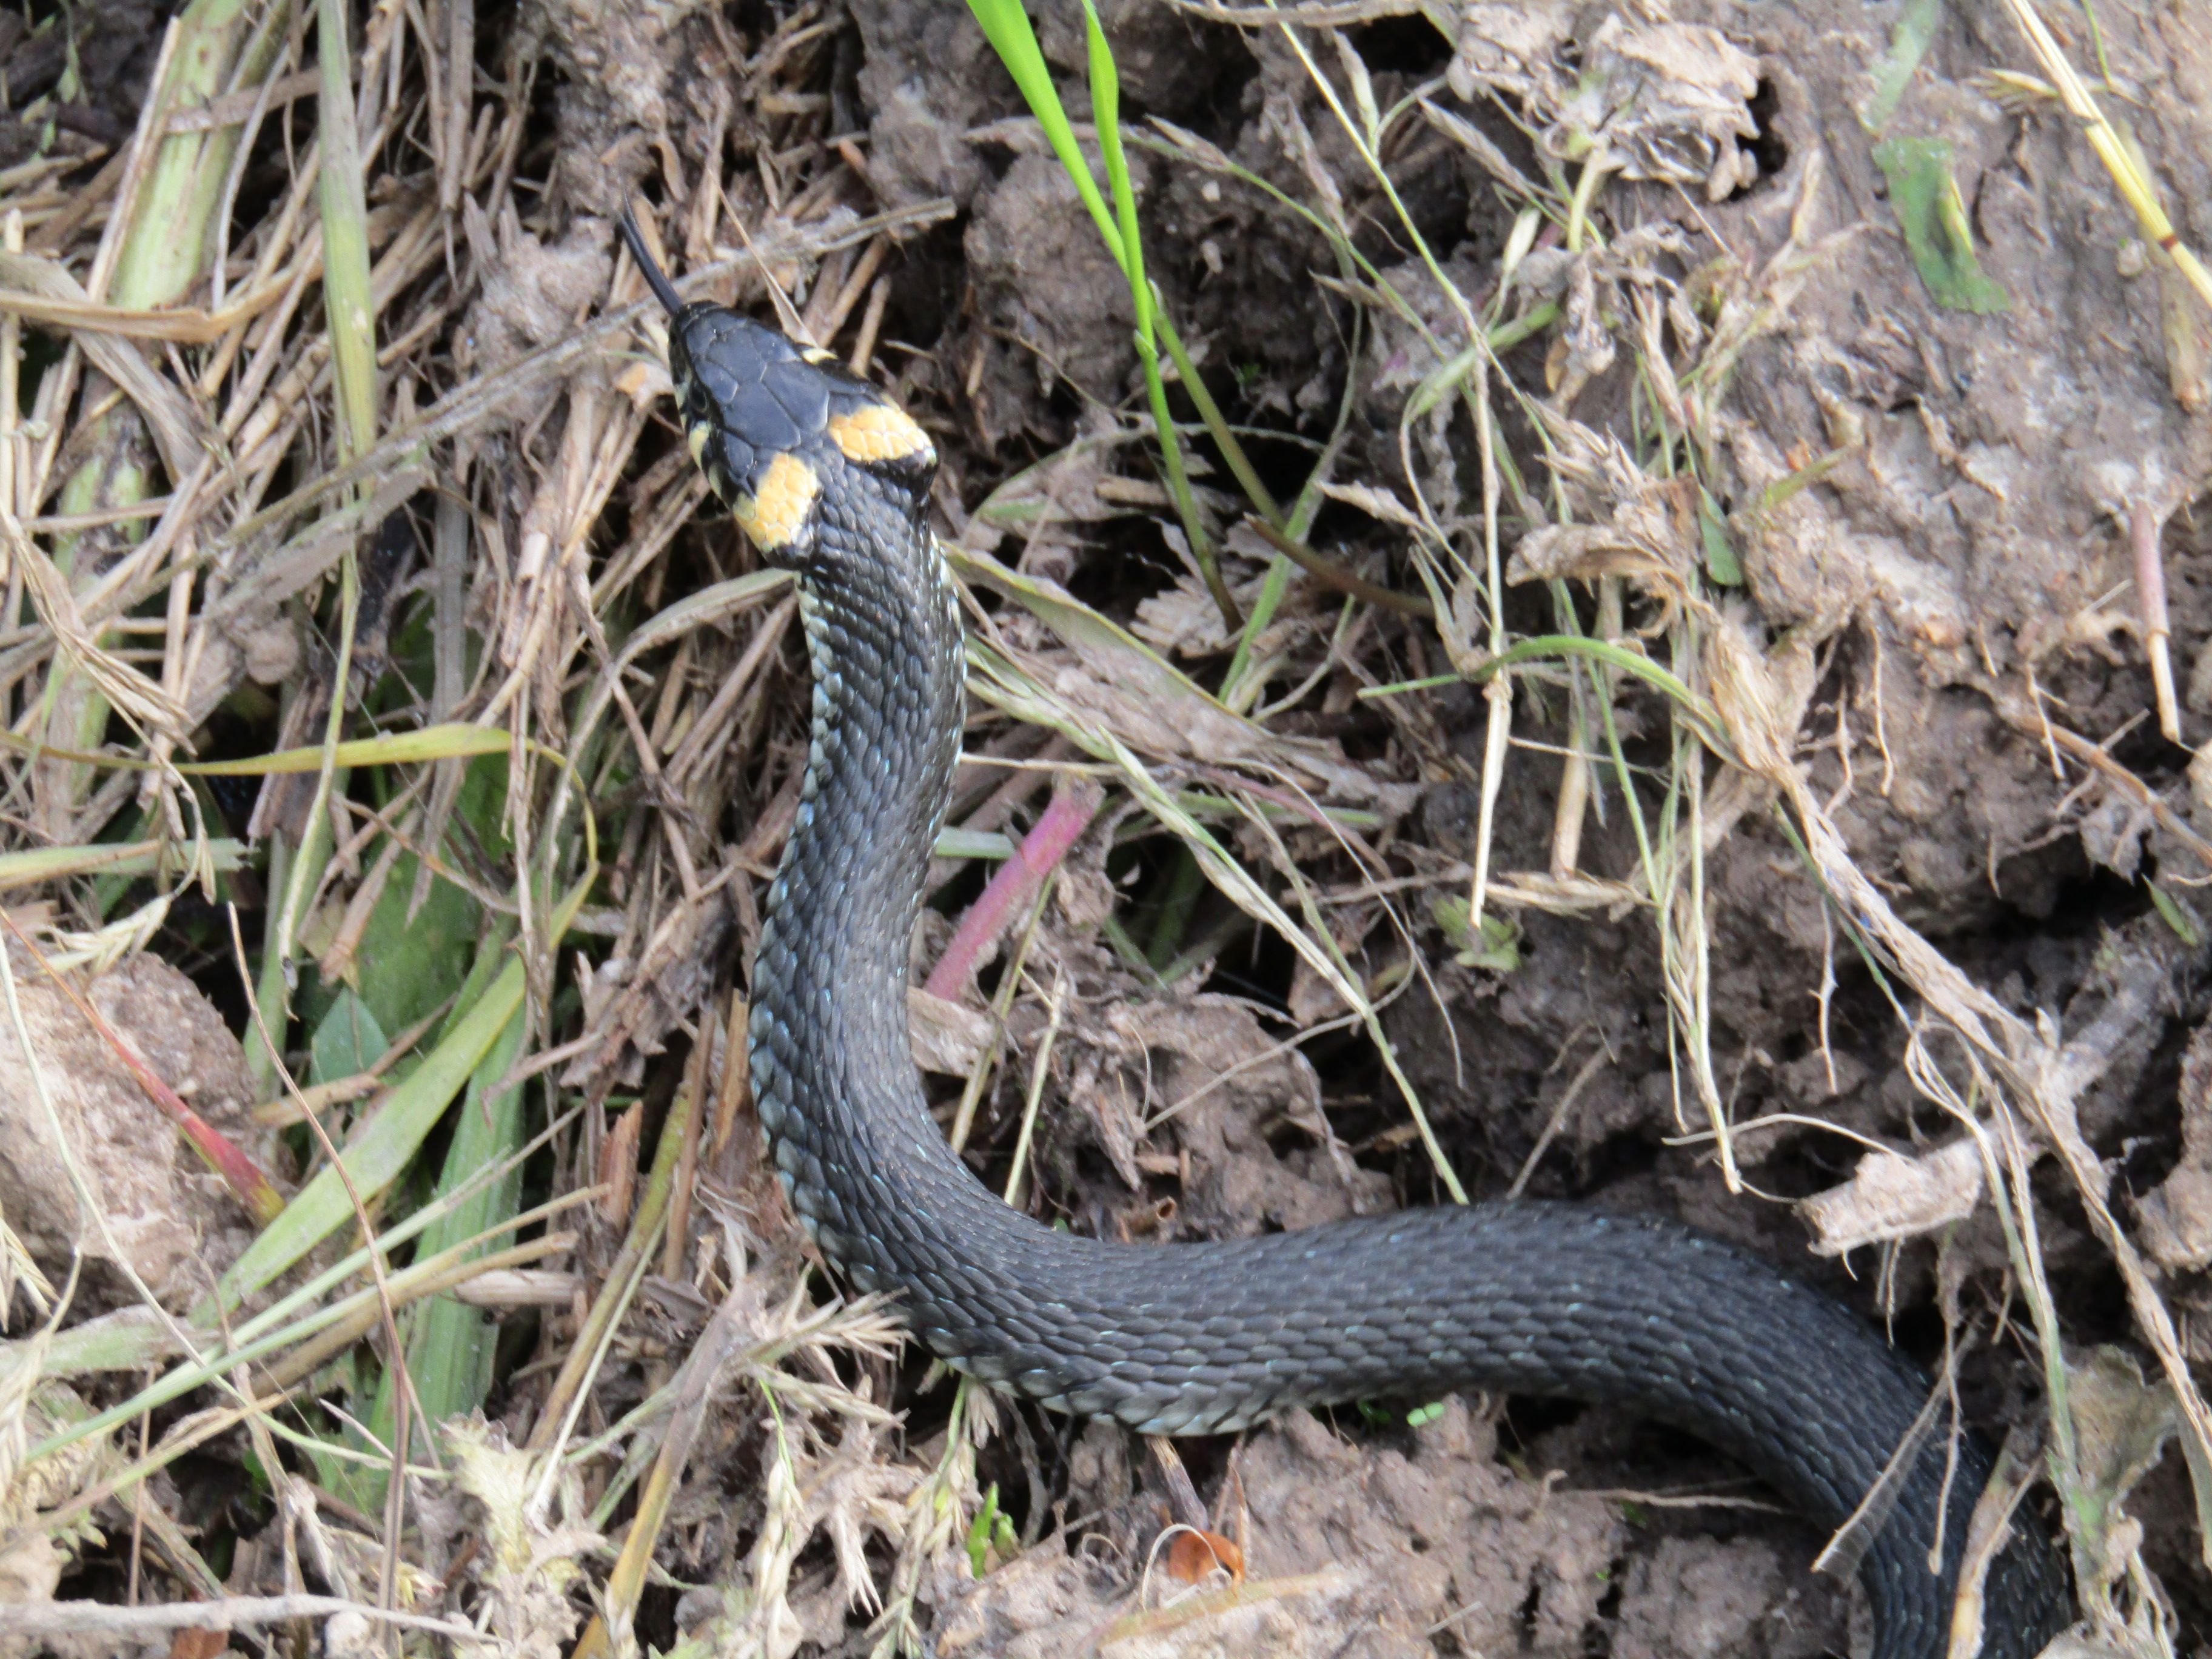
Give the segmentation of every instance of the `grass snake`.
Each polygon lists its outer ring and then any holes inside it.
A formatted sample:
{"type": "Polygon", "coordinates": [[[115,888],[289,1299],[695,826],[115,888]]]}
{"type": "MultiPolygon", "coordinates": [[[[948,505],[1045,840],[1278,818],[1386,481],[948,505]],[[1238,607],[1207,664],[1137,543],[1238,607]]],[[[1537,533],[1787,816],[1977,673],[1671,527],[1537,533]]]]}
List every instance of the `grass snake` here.
{"type": "MultiPolygon", "coordinates": [[[[1440,1206],[1235,1241],[1143,1247],[1060,1233],[1000,1202],[949,1148],[929,1112],[908,1042],[907,969],[926,868],[945,812],[964,717],[963,628],[956,591],[924,514],[937,456],[918,424],[832,357],[715,304],[681,301],[624,217],[631,252],[670,315],[669,366],[692,453],[764,559],[795,571],[812,674],[811,747],[795,819],[768,901],[751,986],[751,1087],[784,1190],[822,1254],[860,1290],[896,1292],[904,1317],[934,1353],[963,1372],[1066,1413],[1109,1416],[1146,1433],[1230,1432],[1289,1407],[1479,1389],[1622,1406],[1702,1437],[1757,1473],[1824,1528],[1839,1526],[1873,1488],[1930,1400],[1930,1380],[1839,1304],[1766,1260],[1668,1219],[1535,1200],[1440,1206]]],[[[1894,1501],[1859,1565],[1873,1606],[1876,1659],[1936,1659],[1947,1651],[1963,1541],[1992,1457],[1978,1436],[1948,1434],[1944,1413],[1890,1490],[1894,1501]]],[[[1985,1656],[2027,1659],[2067,1621],[2065,1577],[2039,1524],[2023,1513],[1987,1577],[1985,1656]]]]}

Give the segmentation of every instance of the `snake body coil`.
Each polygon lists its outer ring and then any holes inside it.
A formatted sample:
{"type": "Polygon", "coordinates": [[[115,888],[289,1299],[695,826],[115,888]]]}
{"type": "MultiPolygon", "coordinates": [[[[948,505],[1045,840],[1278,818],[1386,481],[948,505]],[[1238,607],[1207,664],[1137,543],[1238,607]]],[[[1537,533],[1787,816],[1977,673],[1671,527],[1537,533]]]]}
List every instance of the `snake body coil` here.
{"type": "MultiPolygon", "coordinates": [[[[1059,1408],[1164,1435],[1230,1431],[1290,1407],[1483,1388],[1623,1406],[1698,1434],[1756,1471],[1825,1528],[1840,1525],[1874,1487],[1929,1399],[1930,1382],[1846,1310],[1764,1260],[1670,1221],[1534,1201],[1423,1209],[1235,1242],[1142,1247],[1064,1235],[1003,1205],[950,1150],[927,1109],[908,1044],[907,963],[927,862],[945,810],[964,713],[962,629],[954,590],[922,511],[936,457],[921,430],[872,386],[774,331],[713,304],[682,305],[627,224],[632,249],[671,314],[670,365],[694,453],[766,559],[797,571],[813,677],[811,759],[757,951],[750,1030],[752,1087],[783,1185],[820,1249],[860,1289],[897,1292],[902,1315],[933,1352],[966,1373],[1059,1408]]],[[[1948,1436],[1940,1418],[1902,1478],[1860,1569],[1874,1608],[1878,1659],[1934,1659],[1946,1652],[1962,1542],[1992,1459],[1978,1437],[1964,1437],[1945,1499],[1948,1436]],[[1929,1571],[1941,1521],[1943,1569],[1929,1571]]],[[[2039,1526],[2024,1515],[1986,1581],[1987,1655],[2026,1659],[2066,1621],[2063,1575],[2039,1526]]]]}

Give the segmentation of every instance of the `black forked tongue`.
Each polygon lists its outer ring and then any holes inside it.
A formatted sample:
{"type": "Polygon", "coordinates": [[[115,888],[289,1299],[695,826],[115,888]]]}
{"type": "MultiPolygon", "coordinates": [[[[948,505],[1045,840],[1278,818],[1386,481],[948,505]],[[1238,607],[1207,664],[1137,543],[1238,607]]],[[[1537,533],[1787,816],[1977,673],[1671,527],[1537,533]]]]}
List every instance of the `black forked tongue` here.
{"type": "Polygon", "coordinates": [[[621,232],[631,254],[653,293],[672,319],[682,309],[683,302],[676,290],[648,251],[630,207],[625,204],[620,220],[621,232]]]}

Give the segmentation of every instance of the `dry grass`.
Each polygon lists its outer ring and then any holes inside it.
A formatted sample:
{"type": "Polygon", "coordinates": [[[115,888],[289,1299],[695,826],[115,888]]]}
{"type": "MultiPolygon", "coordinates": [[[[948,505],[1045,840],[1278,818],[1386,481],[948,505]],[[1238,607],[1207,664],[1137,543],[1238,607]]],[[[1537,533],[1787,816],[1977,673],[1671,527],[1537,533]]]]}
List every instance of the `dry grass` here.
{"type": "MultiPolygon", "coordinates": [[[[960,1569],[988,1398],[963,1390],[939,1434],[908,1444],[885,1410],[894,1337],[883,1310],[819,1301],[772,1184],[757,1167],[744,1097],[739,966],[757,939],[762,887],[794,806],[800,754],[794,605],[729,532],[694,525],[702,494],[666,410],[653,308],[611,240],[541,245],[536,191],[518,182],[550,166],[526,70],[476,96],[473,12],[369,18],[357,48],[310,62],[308,18],[187,8],[137,130],[87,186],[40,164],[0,179],[1,886],[42,884],[44,933],[70,961],[150,944],[234,976],[267,1040],[248,1042],[267,1121],[313,1127],[295,1149],[319,1175],[207,1301],[185,1315],[64,1322],[0,1217],[0,1298],[18,1281],[56,1322],[0,1345],[0,1565],[66,1541],[112,1499],[134,1518],[132,1562],[200,1595],[225,1584],[161,1511],[151,1475],[199,1446],[251,1444],[279,1541],[260,1581],[272,1592],[209,1607],[239,1624],[385,1619],[506,1650],[627,1651],[641,1594],[667,1563],[715,1568],[714,1637],[734,1650],[784,1653],[852,1608],[884,1651],[909,1640],[932,1587],[960,1569]],[[401,952],[446,988],[349,1048],[329,993],[401,952]],[[244,855],[197,744],[263,776],[244,855]],[[545,1309],[538,1354],[489,1391],[500,1309],[545,1309]],[[260,939],[191,901],[241,893],[241,859],[258,857],[260,939]],[[344,90],[354,132],[319,149],[311,99],[344,90]],[[18,415],[16,347],[52,342],[29,415],[18,415]],[[349,191],[321,163],[360,158],[349,191]]],[[[1319,144],[1298,145],[1309,190],[1280,210],[1322,232],[1372,319],[1426,334],[1433,372],[1404,407],[1401,477],[1346,483],[1319,466],[1285,524],[1295,544],[1324,497],[1402,537],[1430,602],[1385,615],[1339,580],[1292,591],[1287,555],[1218,696],[1017,558],[1146,476],[1133,421],[1044,464],[981,502],[956,552],[978,603],[970,648],[976,708],[950,854],[1001,854],[1012,815],[1055,773],[1086,773],[1106,794],[1103,825],[1176,847],[1249,926],[1296,951],[1318,1012],[1301,1035],[1361,1026],[1373,1040],[1443,1184],[1459,1192],[1379,1010],[1431,993],[1432,934],[1403,907],[1463,892],[1453,945],[1496,946],[1498,911],[1643,912],[1656,929],[1685,1131],[1738,1182],[1727,1085],[1713,1058],[1706,859],[1747,813],[1777,814],[1801,847],[1840,938],[1888,977],[1924,1092],[1955,1119],[1971,1159],[1953,1158],[1899,1207],[1879,1164],[1831,1197],[1830,1239],[1890,1243],[1929,1232],[1966,1200],[2008,1216],[2017,1291],[2053,1401],[2051,1471],[2076,1522],[2076,1560],[2098,1634],[2130,1652],[2162,1652],[2155,1589],[2126,1536],[2096,1531],[2112,1482],[2072,1414],[2077,1375],[2036,1248],[2029,1178],[2055,1159],[2119,1273],[2199,1472],[2212,1469],[2212,1420],[2170,1319],[2075,1122],[2075,1103],[2136,1025],[2063,1041],[2022,1021],[1901,921],[1838,834],[1798,764],[1825,639],[1767,653],[1729,615],[1684,515],[1674,509],[1723,438],[1729,372],[1747,341],[1777,325],[1819,254],[1809,178],[1799,236],[1701,296],[1710,324],[1686,344],[1680,286],[1655,274],[1651,246],[1595,234],[1611,165],[1602,153],[1540,186],[1501,157],[1514,241],[1507,276],[1487,301],[1462,294],[1425,251],[1455,325],[1442,332],[1358,254],[1319,144]],[[1304,701],[1385,709],[1409,775],[1449,767],[1419,692],[1392,682],[1474,681],[1487,696],[1477,854],[1468,865],[1392,841],[1406,779],[1348,764],[1269,721],[1304,701]],[[1571,711],[1553,847],[1542,870],[1492,867],[1496,808],[1534,702],[1571,711]],[[1599,312],[1638,319],[1632,442],[1573,417],[1574,395],[1615,349],[1599,312]],[[1628,814],[1639,855],[1632,871],[1584,867],[1584,823],[1602,801],[1628,814]],[[1504,374],[1493,349],[1553,327],[1555,375],[1528,386],[1504,374]],[[1666,730],[1656,777],[1630,764],[1618,716],[1631,701],[1666,730]],[[1556,630],[1517,641],[1505,591],[1547,584],[1556,630]],[[1537,434],[1548,480],[1522,477],[1500,434],[1506,410],[1537,434]],[[1446,463],[1480,457],[1480,495],[1461,500],[1446,463]],[[1508,560],[1502,516],[1543,525],[1508,560]]],[[[754,124],[750,166],[690,172],[693,154],[658,153],[659,229],[688,292],[756,305],[773,292],[805,331],[949,420],[951,378],[883,337],[899,240],[950,208],[878,210],[860,140],[832,131],[817,8],[742,48],[708,27],[714,141],[754,124]]],[[[1110,990],[1158,987],[1185,970],[1172,941],[1132,939],[1079,850],[1048,908],[1041,896],[969,1068],[963,1134],[980,1097],[1017,1122],[1024,1152],[1057,1037],[1065,1051],[1108,1042],[1086,1009],[1110,990]]],[[[1484,142],[1427,102],[1379,110],[1362,65],[1332,26],[1367,9],[1206,15],[1273,29],[1304,58],[1353,153],[1387,194],[1386,132],[1405,121],[1484,142]]],[[[2007,717],[2115,785],[2156,798],[2030,696],[2007,717]]],[[[1175,159],[1255,185],[1226,156],[1172,129],[1146,141],[1175,159]]],[[[121,1610],[40,1614],[56,1632],[120,1629],[121,1610]]],[[[143,1608],[133,1629],[173,1629],[204,1615],[143,1608]]],[[[1784,519],[1796,486],[1778,462],[1766,514],[1784,519]]]]}

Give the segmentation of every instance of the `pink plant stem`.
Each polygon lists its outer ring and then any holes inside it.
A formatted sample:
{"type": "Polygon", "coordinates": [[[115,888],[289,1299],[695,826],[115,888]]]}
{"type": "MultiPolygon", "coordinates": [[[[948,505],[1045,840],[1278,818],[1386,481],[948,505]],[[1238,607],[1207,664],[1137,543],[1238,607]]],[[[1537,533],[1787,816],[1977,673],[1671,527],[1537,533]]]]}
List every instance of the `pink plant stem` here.
{"type": "Polygon", "coordinates": [[[950,944],[926,981],[926,991],[945,1000],[959,1000],[987,953],[1027,908],[1044,880],[1082,835],[1103,804],[1103,790],[1088,778],[1078,778],[1058,787],[1046,810],[961,921],[950,944]]]}

